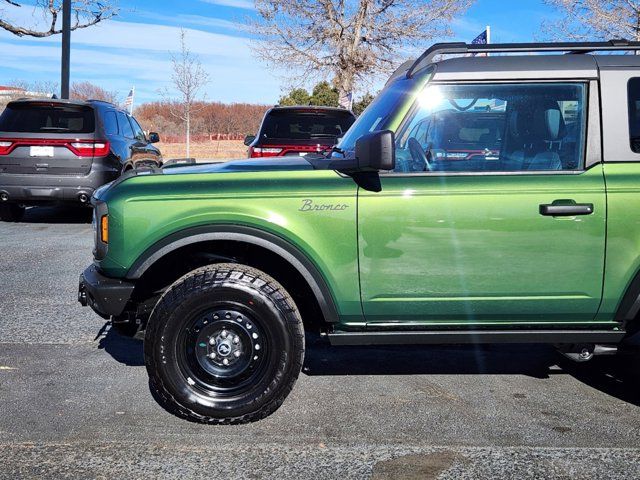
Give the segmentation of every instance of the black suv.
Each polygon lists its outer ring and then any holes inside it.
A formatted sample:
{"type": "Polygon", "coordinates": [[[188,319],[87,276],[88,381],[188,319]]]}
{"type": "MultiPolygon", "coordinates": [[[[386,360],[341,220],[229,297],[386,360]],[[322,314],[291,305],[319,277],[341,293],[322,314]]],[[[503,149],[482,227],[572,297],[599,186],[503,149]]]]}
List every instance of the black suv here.
{"type": "Polygon", "coordinates": [[[245,138],[245,145],[249,146],[248,153],[249,157],[303,156],[312,153],[320,153],[329,151],[347,131],[355,121],[355,116],[351,111],[340,108],[317,106],[298,106],[286,107],[276,106],[267,111],[265,115],[257,135],[250,135],[245,138]]]}
{"type": "Polygon", "coordinates": [[[95,189],[116,178],[125,171],[143,166],[158,167],[162,165],[161,152],[152,144],[159,141],[158,133],[150,133],[147,137],[137,121],[125,111],[109,103],[95,100],[81,101],[42,99],[22,99],[9,103],[0,117],[0,220],[17,221],[23,217],[25,206],[53,203],[69,203],[88,204],[95,189]]]}

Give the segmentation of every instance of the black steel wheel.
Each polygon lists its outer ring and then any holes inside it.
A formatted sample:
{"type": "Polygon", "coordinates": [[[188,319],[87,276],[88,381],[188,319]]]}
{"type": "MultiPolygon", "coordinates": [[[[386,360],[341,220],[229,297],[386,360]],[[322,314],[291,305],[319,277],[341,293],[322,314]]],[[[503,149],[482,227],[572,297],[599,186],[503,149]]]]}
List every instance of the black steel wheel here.
{"type": "Polygon", "coordinates": [[[243,423],[263,418],[277,409],[291,390],[301,369],[304,352],[304,336],[301,318],[293,301],[283,287],[265,273],[249,267],[235,264],[215,264],[194,271],[181,278],[168,289],[157,304],[148,322],[145,339],[145,360],[152,390],[156,397],[166,409],[184,418],[205,423],[243,423]]]}

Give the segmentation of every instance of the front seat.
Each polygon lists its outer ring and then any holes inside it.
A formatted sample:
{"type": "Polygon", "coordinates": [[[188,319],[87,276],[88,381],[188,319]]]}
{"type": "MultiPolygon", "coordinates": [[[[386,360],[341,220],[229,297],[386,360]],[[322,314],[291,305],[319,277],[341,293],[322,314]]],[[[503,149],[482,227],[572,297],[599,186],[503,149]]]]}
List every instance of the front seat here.
{"type": "Polygon", "coordinates": [[[542,106],[535,109],[533,117],[533,136],[536,140],[536,153],[528,164],[527,170],[562,170],[562,163],[558,151],[562,141],[566,133],[566,126],[560,109],[557,102],[549,100],[544,102],[542,106]]]}

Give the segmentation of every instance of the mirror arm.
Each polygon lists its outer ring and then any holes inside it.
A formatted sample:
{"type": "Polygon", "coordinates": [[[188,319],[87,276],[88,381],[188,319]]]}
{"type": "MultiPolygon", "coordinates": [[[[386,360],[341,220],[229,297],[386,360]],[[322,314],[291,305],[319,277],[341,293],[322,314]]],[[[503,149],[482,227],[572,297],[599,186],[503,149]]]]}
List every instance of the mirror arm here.
{"type": "Polygon", "coordinates": [[[383,190],[382,189],[379,173],[378,171],[361,171],[359,172],[354,172],[349,175],[355,182],[359,187],[365,190],[377,193],[383,190]]]}

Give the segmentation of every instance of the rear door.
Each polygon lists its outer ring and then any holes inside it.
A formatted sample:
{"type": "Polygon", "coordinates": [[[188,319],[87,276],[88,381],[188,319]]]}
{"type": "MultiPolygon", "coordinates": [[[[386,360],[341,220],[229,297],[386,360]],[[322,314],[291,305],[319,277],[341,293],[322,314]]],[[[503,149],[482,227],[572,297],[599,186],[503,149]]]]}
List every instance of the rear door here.
{"type": "Polygon", "coordinates": [[[93,107],[52,102],[30,102],[10,102],[0,117],[0,173],[15,174],[85,175],[89,173],[93,160],[93,152],[82,140],[93,142],[95,135],[95,113],[93,107]]]}
{"type": "Polygon", "coordinates": [[[593,322],[602,298],[606,216],[605,184],[597,146],[589,153],[586,137],[599,146],[597,110],[587,135],[588,106],[598,109],[597,87],[586,82],[561,82],[555,83],[438,85],[422,94],[398,133],[398,170],[381,176],[382,192],[376,193],[360,190],[358,215],[362,302],[368,325],[447,325],[463,327],[474,325],[579,325],[593,322]],[[419,132],[414,125],[438,114],[448,122],[443,131],[450,132],[421,153],[418,138],[413,143],[402,132],[419,132]],[[487,153],[463,160],[447,154],[462,140],[472,145],[472,150],[487,153]],[[493,130],[497,118],[501,120],[500,144],[496,148],[493,130]],[[413,152],[403,151],[410,142],[414,145],[413,152]],[[465,118],[463,123],[460,116],[478,115],[477,119],[465,118]]]}

